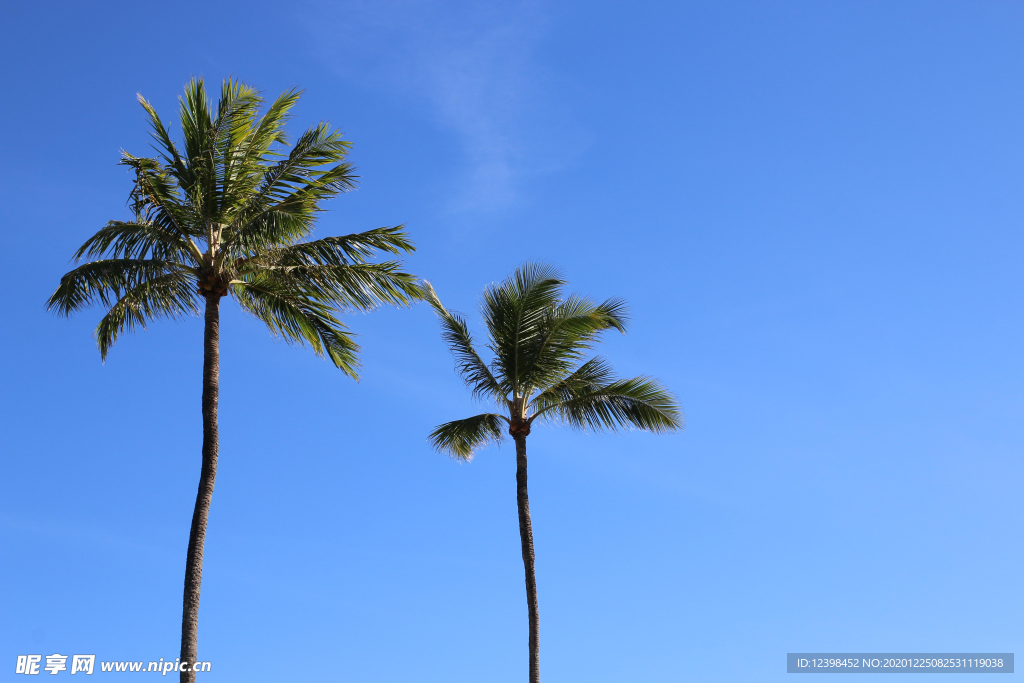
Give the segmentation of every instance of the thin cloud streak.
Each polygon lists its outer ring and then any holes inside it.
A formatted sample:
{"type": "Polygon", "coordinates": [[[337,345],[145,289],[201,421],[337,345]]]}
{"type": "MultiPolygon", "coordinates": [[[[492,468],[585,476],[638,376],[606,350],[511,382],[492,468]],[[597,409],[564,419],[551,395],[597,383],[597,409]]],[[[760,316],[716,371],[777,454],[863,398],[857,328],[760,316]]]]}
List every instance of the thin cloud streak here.
{"type": "Polygon", "coordinates": [[[537,3],[439,2],[435,0],[386,0],[382,2],[356,2],[321,7],[310,14],[321,19],[309,27],[324,58],[329,60],[342,78],[426,103],[430,116],[459,137],[467,167],[446,207],[453,212],[493,211],[521,201],[520,184],[525,177],[555,170],[586,146],[580,133],[570,134],[567,118],[553,93],[552,80],[534,57],[549,23],[537,3]]]}

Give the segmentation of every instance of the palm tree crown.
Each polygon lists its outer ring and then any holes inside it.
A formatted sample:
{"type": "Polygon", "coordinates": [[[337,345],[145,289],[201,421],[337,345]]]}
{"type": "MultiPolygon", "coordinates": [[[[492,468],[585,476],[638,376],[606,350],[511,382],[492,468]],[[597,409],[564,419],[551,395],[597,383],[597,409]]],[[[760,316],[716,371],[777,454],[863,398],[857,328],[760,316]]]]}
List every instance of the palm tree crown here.
{"type": "Polygon", "coordinates": [[[455,357],[458,371],[475,397],[495,404],[503,413],[486,413],[440,425],[429,437],[436,449],[467,460],[479,446],[503,439],[503,424],[511,436],[528,435],[535,420],[563,424],[581,430],[599,431],[631,428],[660,433],[682,428],[682,415],[672,394],[651,377],[617,379],[607,361],[600,357],[583,360],[602,332],[609,330],[626,331],[626,305],[621,299],[611,299],[598,304],[578,295],[563,296],[564,281],[555,269],[545,265],[529,264],[518,269],[506,282],[486,288],[481,311],[489,335],[487,346],[494,358],[487,364],[474,348],[474,340],[463,317],[446,309],[428,284],[426,296],[441,321],[444,339],[455,357]]]}
{"type": "Polygon", "coordinates": [[[65,316],[97,302],[108,309],[95,331],[102,358],[120,336],[157,318],[199,314],[201,298],[230,296],[245,310],[266,323],[272,332],[290,342],[305,343],[352,377],[356,376],[358,346],[331,308],[367,310],[382,304],[405,304],[421,294],[414,277],[401,271],[399,261],[368,262],[375,252],[397,254],[415,249],[400,226],[307,242],[324,201],[354,187],[353,167],[344,161],[351,144],[323,122],[305,131],[290,147],[284,126],[301,93],[293,89],[281,95],[260,115],[264,100],[256,90],[235,80],[225,80],[214,112],[201,79],[191,80],[180,103],[181,147],[176,144],[153,107],[139,95],[149,120],[158,158],[137,157],[123,151],[121,163],[135,172],[130,202],[135,219],[110,222],[78,248],[74,259],[89,261],[66,274],[49,300],[49,308],[65,316]]]}

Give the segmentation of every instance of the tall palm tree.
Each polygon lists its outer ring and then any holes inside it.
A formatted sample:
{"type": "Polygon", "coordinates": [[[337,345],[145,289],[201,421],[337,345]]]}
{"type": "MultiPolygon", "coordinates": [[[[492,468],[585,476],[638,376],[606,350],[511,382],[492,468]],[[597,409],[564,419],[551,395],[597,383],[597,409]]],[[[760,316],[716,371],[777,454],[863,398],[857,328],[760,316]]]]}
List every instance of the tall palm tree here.
{"type": "Polygon", "coordinates": [[[405,305],[422,294],[415,277],[404,272],[399,261],[370,262],[376,253],[399,254],[415,250],[401,226],[309,241],[323,202],[354,187],[353,167],[344,161],[351,144],[325,122],[312,126],[290,145],[284,127],[301,92],[285,91],[263,111],[264,101],[258,91],[236,80],[224,80],[214,112],[202,79],[190,80],[180,101],[181,146],[175,143],[153,107],[139,95],[151,126],[157,157],[136,157],[123,151],[121,162],[135,173],[129,202],[135,217],[127,221],[111,221],[85,242],[74,257],[84,263],[62,277],[48,308],[66,316],[96,303],[108,310],[95,331],[102,359],[122,333],[145,327],[153,319],[205,314],[202,407],[203,433],[201,474],[189,538],[184,581],[180,680],[194,682],[196,674],[184,664],[196,662],[199,600],[205,537],[218,460],[219,335],[221,299],[227,296],[268,326],[271,332],[291,343],[306,344],[349,376],[357,377],[358,347],[347,328],[335,317],[333,310],[368,310],[383,304],[405,305]]]}
{"type": "Polygon", "coordinates": [[[503,283],[486,288],[481,309],[488,334],[487,347],[494,358],[488,363],[479,355],[464,317],[446,310],[431,287],[426,285],[426,297],[440,319],[443,336],[455,358],[457,369],[475,398],[494,403],[501,413],[486,413],[440,425],[429,435],[433,447],[461,459],[470,460],[475,450],[490,442],[501,442],[505,429],[515,443],[517,470],[517,501],[529,620],[529,682],[539,683],[539,626],[534,547],[528,497],[526,440],[535,421],[563,424],[586,432],[632,428],[658,433],[682,429],[682,416],[674,397],[654,379],[642,376],[629,379],[616,379],[608,362],[600,357],[583,360],[601,333],[608,330],[626,331],[626,308],[623,300],[613,299],[598,304],[577,295],[563,296],[564,281],[556,270],[546,265],[526,264],[503,283]]]}

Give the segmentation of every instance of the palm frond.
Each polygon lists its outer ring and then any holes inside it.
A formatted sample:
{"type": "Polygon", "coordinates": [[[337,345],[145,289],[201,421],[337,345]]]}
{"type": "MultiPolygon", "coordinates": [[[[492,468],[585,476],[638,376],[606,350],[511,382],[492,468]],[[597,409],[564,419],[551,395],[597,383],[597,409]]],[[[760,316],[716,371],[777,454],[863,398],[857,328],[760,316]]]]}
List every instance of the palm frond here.
{"type": "Polygon", "coordinates": [[[259,276],[251,282],[237,280],[230,282],[230,290],[239,302],[243,309],[264,322],[272,333],[289,343],[308,344],[319,357],[327,357],[337,367],[354,379],[358,379],[358,346],[345,326],[332,315],[330,307],[310,296],[304,291],[282,284],[264,276],[259,276]]]}
{"type": "Polygon", "coordinates": [[[443,305],[430,283],[423,283],[424,298],[431,306],[437,315],[442,326],[442,336],[455,359],[458,372],[475,397],[483,399],[490,399],[500,402],[505,402],[507,393],[475,350],[473,337],[464,318],[460,314],[448,311],[443,305]]]}
{"type": "Polygon", "coordinates": [[[190,187],[194,181],[194,176],[170,135],[155,109],[141,94],[137,94],[137,99],[147,113],[152,130],[151,134],[157,144],[156,148],[163,159],[165,164],[181,187],[190,187]]]}
{"type": "Polygon", "coordinates": [[[252,257],[237,259],[231,265],[239,279],[248,279],[252,275],[267,278],[297,291],[301,290],[320,301],[329,302],[342,309],[367,311],[386,304],[404,307],[424,295],[416,277],[403,271],[399,261],[367,263],[366,259],[377,250],[393,253],[414,250],[414,246],[399,227],[378,229],[352,235],[333,237],[263,251],[252,257]]]}
{"type": "Polygon", "coordinates": [[[261,257],[263,261],[269,264],[284,266],[309,265],[347,265],[365,262],[379,251],[394,254],[415,252],[415,246],[408,238],[403,226],[396,226],[371,230],[359,233],[304,242],[268,251],[265,257],[261,257]]]}
{"type": "MultiPolygon", "coordinates": [[[[212,135],[215,142],[216,186],[218,203],[214,214],[218,224],[229,223],[252,194],[265,170],[263,163],[277,155],[271,150],[252,149],[251,145],[254,132],[260,128],[259,109],[264,100],[257,90],[236,80],[229,79],[223,82],[217,117],[213,124],[212,135]]],[[[284,133],[280,126],[282,122],[270,120],[264,132],[271,140],[283,138],[284,133]]]]}
{"type": "MultiPolygon", "coordinates": [[[[283,93],[271,104],[263,115],[257,118],[256,106],[250,105],[242,115],[236,116],[230,127],[230,133],[220,144],[223,160],[223,193],[220,222],[236,225],[245,213],[245,209],[259,193],[259,187],[264,181],[273,164],[286,154],[281,150],[289,141],[284,125],[290,117],[290,111],[301,95],[300,91],[292,89],[283,93]]],[[[235,230],[229,225],[225,239],[235,230]]],[[[263,101],[258,97],[253,103],[263,101]]]]}
{"type": "Polygon", "coordinates": [[[256,90],[236,80],[228,79],[223,82],[214,116],[203,80],[194,78],[186,86],[184,97],[180,101],[180,117],[184,141],[184,151],[190,171],[191,183],[181,185],[196,212],[209,224],[222,222],[223,216],[231,210],[235,181],[241,179],[244,185],[246,173],[239,173],[235,163],[239,159],[238,142],[245,137],[257,115],[262,99],[256,90]]]}
{"type": "Polygon", "coordinates": [[[184,95],[179,98],[179,121],[181,126],[185,150],[185,158],[192,164],[212,151],[213,145],[209,135],[209,130],[212,124],[212,110],[211,103],[206,93],[204,80],[200,78],[193,78],[186,84],[184,95]]]}
{"type": "Polygon", "coordinates": [[[157,160],[143,157],[136,157],[123,151],[120,164],[130,167],[135,173],[136,177],[131,199],[137,219],[153,223],[165,231],[185,237],[192,236],[200,236],[204,234],[201,222],[197,218],[194,205],[190,197],[182,192],[175,177],[157,160]]]}
{"type": "Polygon", "coordinates": [[[189,315],[198,315],[199,309],[194,278],[183,272],[172,272],[142,279],[120,297],[101,320],[95,333],[100,354],[103,360],[119,336],[126,331],[132,332],[137,328],[145,329],[149,321],[160,318],[177,318],[189,315]]]}
{"type": "Polygon", "coordinates": [[[616,377],[608,361],[602,357],[595,357],[584,363],[578,368],[541,392],[531,402],[531,408],[535,414],[543,413],[557,406],[562,403],[593,392],[616,381],[616,377]]]}
{"type": "Polygon", "coordinates": [[[430,443],[437,450],[463,460],[470,460],[477,449],[489,443],[501,441],[503,437],[502,422],[508,420],[501,415],[486,413],[461,420],[449,422],[438,426],[429,436],[430,443]]]}
{"type": "Polygon", "coordinates": [[[538,333],[522,351],[527,370],[523,374],[523,382],[529,392],[535,389],[542,389],[558,381],[573,371],[603,332],[614,329],[624,333],[626,328],[626,306],[624,300],[612,299],[598,304],[577,295],[571,295],[557,305],[548,309],[538,325],[538,333]]]}
{"type": "Polygon", "coordinates": [[[526,388],[524,381],[528,379],[528,366],[527,349],[535,342],[540,331],[539,325],[549,310],[558,304],[562,288],[565,283],[560,274],[554,267],[546,264],[527,264],[517,269],[510,278],[499,284],[490,286],[485,290],[482,311],[491,341],[491,348],[495,356],[494,365],[507,393],[522,394],[526,388]]]}
{"type": "Polygon", "coordinates": [[[63,276],[59,285],[48,301],[47,308],[67,317],[74,312],[98,303],[109,307],[127,293],[137,289],[148,281],[170,275],[181,275],[181,281],[195,281],[194,272],[174,262],[151,259],[109,259],[93,261],[82,265],[63,276]]]}
{"type": "Polygon", "coordinates": [[[201,255],[196,247],[188,238],[169,232],[152,222],[143,220],[134,222],[116,221],[109,221],[107,225],[88,239],[75,253],[73,259],[78,262],[87,257],[109,256],[110,258],[172,260],[186,263],[197,267],[201,265],[201,255]]]}
{"type": "Polygon", "coordinates": [[[535,413],[531,421],[538,419],[561,422],[571,427],[585,431],[601,431],[631,428],[658,433],[673,431],[683,428],[682,414],[674,396],[654,379],[642,376],[623,380],[612,380],[611,370],[603,359],[595,359],[585,364],[562,382],[539,395],[534,401],[535,413]]]}
{"type": "Polygon", "coordinates": [[[324,122],[304,132],[286,158],[264,169],[258,184],[233,218],[226,234],[225,245],[240,252],[249,252],[270,246],[292,243],[308,234],[312,230],[320,203],[343,192],[354,189],[356,180],[352,165],[342,162],[351,146],[337,131],[331,131],[324,122]],[[321,168],[332,163],[338,164],[330,168],[321,168]]]}
{"type": "Polygon", "coordinates": [[[249,222],[238,233],[232,233],[229,225],[227,240],[223,245],[222,254],[222,262],[230,258],[244,258],[286,245],[292,245],[311,233],[313,229],[313,223],[306,209],[296,211],[294,207],[283,206],[264,211],[249,222]]]}
{"type": "Polygon", "coordinates": [[[249,136],[244,151],[245,156],[255,162],[261,163],[267,160],[266,155],[274,145],[285,145],[289,142],[283,125],[291,118],[290,111],[300,98],[303,91],[296,89],[291,89],[281,94],[268,108],[249,136]]]}
{"type": "Polygon", "coordinates": [[[383,305],[406,306],[423,296],[417,277],[401,271],[402,263],[395,261],[379,263],[345,265],[273,266],[263,266],[258,269],[259,276],[305,292],[309,296],[323,302],[327,302],[343,311],[371,311],[383,305]]]}

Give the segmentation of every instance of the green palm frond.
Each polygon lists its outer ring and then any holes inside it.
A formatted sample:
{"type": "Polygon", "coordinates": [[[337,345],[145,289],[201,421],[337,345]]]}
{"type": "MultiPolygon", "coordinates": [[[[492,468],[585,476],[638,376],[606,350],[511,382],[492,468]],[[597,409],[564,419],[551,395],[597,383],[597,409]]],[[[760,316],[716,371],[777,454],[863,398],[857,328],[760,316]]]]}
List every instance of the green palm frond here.
{"type": "Polygon", "coordinates": [[[184,96],[179,98],[179,121],[181,125],[186,159],[192,164],[198,164],[204,155],[213,151],[214,145],[209,135],[209,130],[212,125],[212,110],[210,101],[206,94],[204,79],[193,78],[186,84],[184,96]]]}
{"type": "Polygon", "coordinates": [[[173,175],[179,186],[188,187],[195,181],[192,173],[155,109],[142,95],[138,93],[137,98],[147,113],[152,130],[151,135],[156,143],[156,149],[160,154],[169,173],[173,175]]]}
{"type": "Polygon", "coordinates": [[[596,357],[587,361],[574,371],[568,374],[533,398],[531,405],[535,415],[546,412],[550,409],[564,402],[595,391],[616,381],[615,375],[608,361],[601,357],[596,357]]]}
{"type": "Polygon", "coordinates": [[[293,88],[279,95],[269,107],[252,131],[243,148],[242,152],[247,159],[260,163],[266,159],[268,153],[278,156],[279,152],[273,151],[275,145],[288,145],[288,137],[283,127],[291,117],[290,111],[300,98],[303,91],[293,88]]]}
{"type": "Polygon", "coordinates": [[[502,283],[488,287],[485,291],[482,309],[484,320],[489,332],[491,349],[494,354],[494,366],[501,378],[506,393],[521,394],[525,391],[524,381],[529,378],[528,350],[538,337],[541,322],[549,310],[558,304],[562,288],[565,283],[557,269],[546,264],[527,264],[517,269],[510,278],[502,283]]]}
{"type": "Polygon", "coordinates": [[[379,251],[394,254],[410,253],[415,251],[415,245],[409,239],[402,226],[375,229],[348,235],[326,238],[297,244],[271,252],[278,258],[274,262],[280,265],[301,265],[320,264],[343,265],[365,262],[379,251]]]}
{"type": "Polygon", "coordinates": [[[85,263],[63,276],[59,285],[48,301],[47,308],[67,317],[78,310],[98,303],[108,307],[127,293],[140,287],[150,280],[173,274],[180,275],[183,280],[190,279],[194,283],[194,274],[172,262],[152,259],[109,259],[85,263]]]}
{"type": "Polygon", "coordinates": [[[402,264],[397,261],[370,263],[366,261],[375,251],[396,253],[414,251],[415,247],[400,227],[373,230],[363,233],[306,242],[266,251],[251,259],[242,259],[237,262],[242,279],[249,272],[259,273],[278,282],[315,293],[318,298],[329,300],[342,309],[368,311],[385,304],[404,306],[423,297],[423,293],[417,277],[402,271],[402,264]]]}
{"type": "Polygon", "coordinates": [[[258,203],[261,186],[265,185],[268,174],[284,154],[281,150],[287,144],[288,138],[283,126],[290,118],[290,110],[299,99],[300,93],[294,89],[285,92],[276,99],[258,121],[247,119],[244,125],[235,125],[229,144],[224,145],[225,167],[225,206],[231,209],[222,213],[222,223],[230,220],[232,224],[226,231],[225,242],[238,228],[254,221],[255,212],[246,212],[245,206],[258,203]]]}
{"type": "Polygon", "coordinates": [[[299,138],[287,157],[270,166],[264,167],[260,181],[234,215],[225,240],[226,247],[239,252],[251,252],[271,245],[290,244],[309,234],[313,228],[320,203],[355,187],[356,177],[350,164],[342,163],[351,146],[338,132],[332,131],[323,123],[308,130],[299,138]],[[338,165],[325,169],[319,168],[332,162],[338,165]]]}
{"type": "Polygon", "coordinates": [[[182,192],[177,180],[160,162],[154,159],[134,156],[126,152],[122,152],[121,165],[127,166],[133,170],[136,176],[131,198],[137,217],[142,217],[169,233],[185,236],[202,236],[204,232],[201,217],[197,216],[196,209],[189,196],[182,192]]]}
{"type": "Polygon", "coordinates": [[[312,225],[308,217],[302,212],[295,212],[286,207],[276,207],[272,210],[264,211],[247,223],[244,228],[228,235],[228,240],[222,248],[220,264],[230,258],[243,258],[252,256],[280,246],[293,244],[312,232],[312,225]]]}
{"type": "Polygon", "coordinates": [[[232,207],[230,200],[232,183],[236,179],[235,164],[239,150],[239,141],[246,137],[258,115],[262,100],[257,90],[236,80],[228,79],[222,83],[221,93],[214,116],[203,80],[194,78],[187,85],[180,106],[180,118],[184,143],[185,156],[192,171],[193,183],[182,186],[197,208],[207,219],[216,220],[232,207]]]}
{"type": "Polygon", "coordinates": [[[536,389],[542,389],[555,383],[574,370],[602,333],[609,330],[617,330],[625,334],[626,326],[626,305],[622,300],[612,299],[599,304],[574,294],[547,310],[538,326],[538,332],[524,350],[525,364],[528,369],[524,374],[523,383],[529,393],[536,389]]]}
{"type": "Polygon", "coordinates": [[[683,428],[683,419],[674,396],[654,379],[644,376],[610,382],[610,370],[599,361],[588,368],[589,363],[584,365],[589,376],[572,376],[563,383],[542,394],[534,404],[537,410],[531,421],[538,419],[560,422],[583,431],[612,431],[624,428],[633,428],[656,433],[674,431],[683,428]]]}
{"type": "Polygon", "coordinates": [[[429,283],[424,283],[424,298],[433,308],[441,323],[443,337],[456,360],[457,371],[476,397],[500,401],[504,401],[508,393],[493,375],[487,365],[480,357],[474,347],[473,338],[463,317],[457,313],[449,312],[443,305],[429,283]]]}
{"type": "Polygon", "coordinates": [[[503,439],[502,424],[508,419],[496,414],[486,413],[461,420],[446,423],[439,426],[430,434],[429,441],[434,448],[462,460],[470,460],[477,449],[489,443],[499,442],[503,439]]]}
{"type": "Polygon", "coordinates": [[[264,266],[258,270],[260,276],[302,291],[318,299],[332,301],[334,306],[345,311],[371,311],[383,305],[406,306],[422,296],[417,277],[401,271],[402,263],[395,261],[377,263],[342,265],[264,266]]]}
{"type": "Polygon", "coordinates": [[[327,358],[337,367],[354,379],[358,379],[358,346],[343,324],[332,315],[330,307],[305,292],[277,282],[272,277],[260,276],[254,282],[232,281],[230,290],[243,309],[265,323],[270,331],[287,342],[309,345],[318,356],[327,358]]]}
{"type": "Polygon", "coordinates": [[[136,328],[145,329],[149,321],[161,318],[174,319],[190,315],[197,315],[199,311],[194,277],[182,272],[173,272],[146,278],[139,282],[116,301],[101,320],[96,329],[97,344],[103,361],[119,336],[126,331],[134,332],[136,328]]]}
{"type": "Polygon", "coordinates": [[[188,263],[196,267],[202,266],[202,256],[191,239],[167,231],[152,222],[144,221],[125,222],[121,221],[110,221],[107,225],[88,239],[74,255],[73,259],[78,262],[87,257],[100,257],[106,255],[114,258],[133,259],[141,259],[150,258],[164,261],[171,260],[188,263]]]}

